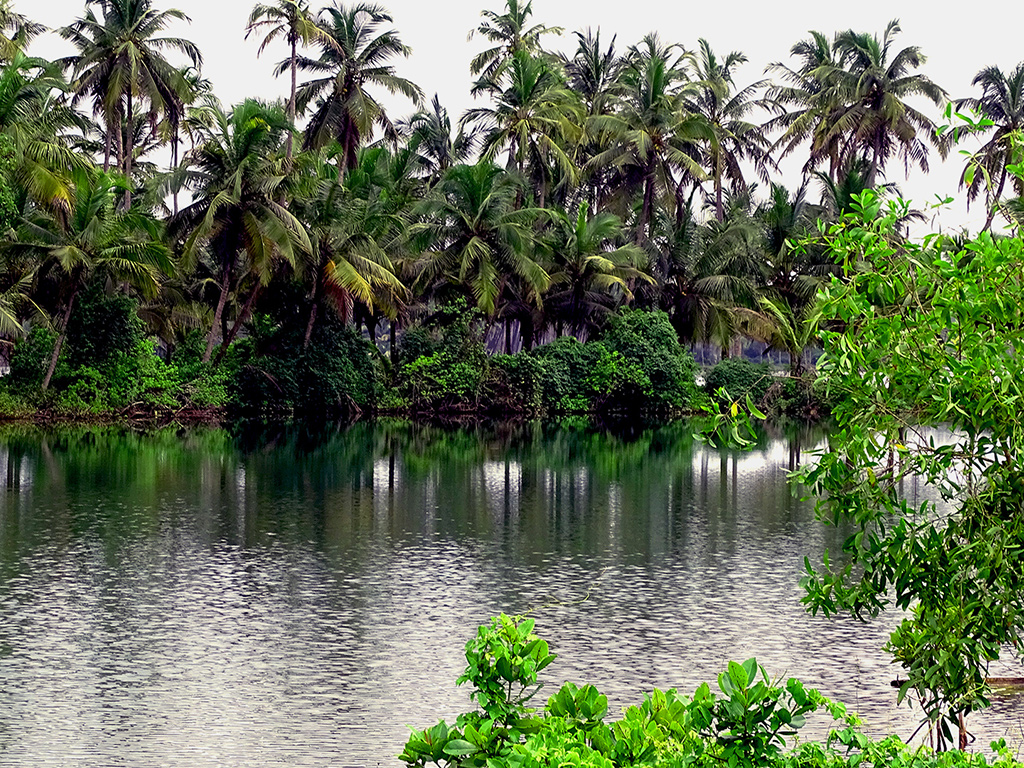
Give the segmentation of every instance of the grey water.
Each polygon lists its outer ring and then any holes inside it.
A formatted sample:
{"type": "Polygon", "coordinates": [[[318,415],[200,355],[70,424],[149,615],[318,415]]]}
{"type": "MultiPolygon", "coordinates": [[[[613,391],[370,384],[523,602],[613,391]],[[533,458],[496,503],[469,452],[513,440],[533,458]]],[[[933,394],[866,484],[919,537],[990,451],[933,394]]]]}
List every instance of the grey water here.
{"type": "MultiPolygon", "coordinates": [[[[897,703],[890,682],[898,672],[880,648],[898,616],[870,622],[806,615],[800,603],[804,557],[839,548],[846,532],[822,525],[786,480],[790,470],[825,444],[825,433],[804,428],[770,433],[750,452],[719,450],[693,440],[688,425],[602,429],[580,422],[446,429],[395,422],[308,431],[298,427],[228,432],[207,429],[136,432],[110,428],[0,430],[0,766],[78,765],[159,767],[394,766],[410,726],[425,727],[469,709],[468,691],[453,684],[464,665],[463,644],[494,614],[530,612],[559,659],[544,672],[549,694],[564,680],[592,683],[609,696],[613,716],[655,686],[687,692],[716,677],[729,660],[755,656],[773,677],[796,676],[862,715],[867,733],[912,735],[920,711],[897,703]]],[[[1007,694],[968,721],[979,749],[1000,736],[1017,745],[1024,741],[1024,705],[1007,694]]],[[[806,734],[820,738],[829,723],[815,721],[806,734]]]]}

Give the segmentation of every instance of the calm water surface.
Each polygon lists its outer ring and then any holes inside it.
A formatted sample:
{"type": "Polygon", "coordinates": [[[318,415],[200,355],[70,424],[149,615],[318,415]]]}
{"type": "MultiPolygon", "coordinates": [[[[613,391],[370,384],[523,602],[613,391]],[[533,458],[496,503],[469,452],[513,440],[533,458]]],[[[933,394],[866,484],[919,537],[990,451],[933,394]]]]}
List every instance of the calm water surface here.
{"type": "MultiPolygon", "coordinates": [[[[0,766],[393,766],[411,725],[423,727],[468,708],[468,692],[453,685],[463,666],[462,647],[478,625],[497,612],[535,611],[538,627],[560,657],[546,672],[552,687],[567,679],[594,683],[609,696],[615,713],[654,686],[692,691],[703,680],[713,681],[728,660],[756,656],[774,676],[796,675],[861,713],[869,732],[911,734],[918,713],[895,705],[894,669],[879,649],[895,617],[869,625],[804,615],[797,583],[805,555],[838,546],[844,533],[815,523],[810,503],[798,501],[786,484],[786,473],[824,438],[809,431],[770,435],[750,454],[720,451],[693,443],[686,425],[614,433],[574,424],[452,431],[399,424],[361,424],[314,438],[295,430],[232,435],[217,431],[133,433],[109,429],[0,432],[0,690],[0,766]]],[[[1019,745],[1024,733],[1024,705],[1007,696],[969,722],[981,745],[1000,735],[1019,745]]]]}

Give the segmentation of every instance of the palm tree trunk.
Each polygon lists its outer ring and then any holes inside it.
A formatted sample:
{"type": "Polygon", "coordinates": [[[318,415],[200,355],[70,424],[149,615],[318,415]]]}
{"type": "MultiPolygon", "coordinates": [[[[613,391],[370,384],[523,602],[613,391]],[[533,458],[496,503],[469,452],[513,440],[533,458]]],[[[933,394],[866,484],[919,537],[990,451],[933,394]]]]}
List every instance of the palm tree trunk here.
{"type": "Polygon", "coordinates": [[[229,279],[230,271],[226,268],[222,274],[221,293],[208,337],[206,348],[202,360],[209,363],[211,357],[214,344],[215,335],[221,323],[229,292],[229,279]]]}
{"type": "Polygon", "coordinates": [[[70,297],[62,319],[63,327],[54,348],[49,366],[42,383],[41,390],[45,392],[48,388],[55,370],[59,356],[66,338],[70,318],[78,290],[77,286],[70,297]]]}
{"type": "MultiPolygon", "coordinates": [[[[179,143],[178,128],[175,124],[171,139],[172,165],[176,170],[179,163],[179,143]]],[[[176,182],[172,193],[173,207],[173,214],[177,215],[179,208],[178,198],[179,194],[179,187],[176,182]]]]}
{"type": "Polygon", "coordinates": [[[133,97],[131,87],[129,87],[127,95],[127,108],[126,113],[127,130],[125,138],[125,146],[124,159],[125,175],[127,182],[127,186],[125,194],[125,209],[129,211],[131,207],[132,189],[132,183],[131,179],[133,154],[133,97]]]}
{"type": "Polygon", "coordinates": [[[291,171],[293,160],[293,136],[296,113],[297,69],[297,36],[293,35],[291,41],[290,72],[291,81],[290,90],[290,94],[287,109],[289,124],[289,129],[286,141],[286,163],[285,168],[287,172],[291,171]]]}
{"type": "Polygon", "coordinates": [[[389,340],[390,344],[389,351],[389,358],[393,365],[396,359],[397,336],[398,318],[396,317],[389,322],[389,340]]]}
{"type": "Polygon", "coordinates": [[[636,245],[642,245],[645,235],[645,229],[647,229],[652,218],[653,199],[654,191],[654,159],[652,154],[648,161],[645,174],[643,204],[642,205],[640,221],[638,223],[636,235],[636,245]]]}
{"type": "Polygon", "coordinates": [[[111,127],[109,123],[109,117],[105,138],[105,144],[103,170],[105,173],[109,171],[112,145],[111,127]]]}
{"type": "Polygon", "coordinates": [[[724,220],[723,195],[721,176],[721,158],[716,156],[715,165],[715,177],[714,181],[715,185],[716,205],[716,218],[720,223],[724,220]]]}
{"type": "Polygon", "coordinates": [[[1004,163],[1001,171],[1000,178],[995,194],[991,198],[988,210],[986,221],[981,231],[988,231],[992,225],[1005,184],[1007,171],[1004,163]]]}
{"type": "Polygon", "coordinates": [[[314,284],[310,312],[304,336],[303,347],[303,351],[307,350],[309,346],[317,314],[318,310],[318,302],[320,290],[321,274],[321,270],[317,270],[317,272],[314,284]]]}
{"type": "Polygon", "coordinates": [[[217,355],[214,361],[214,366],[219,365],[231,344],[235,339],[239,330],[247,320],[251,312],[252,307],[256,299],[261,292],[262,286],[257,283],[232,326],[229,332],[223,340],[217,355]]]}

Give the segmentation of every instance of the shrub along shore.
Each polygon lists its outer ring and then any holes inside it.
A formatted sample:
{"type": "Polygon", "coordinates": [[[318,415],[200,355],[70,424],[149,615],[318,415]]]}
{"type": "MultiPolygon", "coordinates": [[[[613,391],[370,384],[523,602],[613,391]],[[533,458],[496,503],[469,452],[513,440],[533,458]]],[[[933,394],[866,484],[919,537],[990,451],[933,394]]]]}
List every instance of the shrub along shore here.
{"type": "Polygon", "coordinates": [[[613,317],[604,332],[585,343],[570,335],[515,354],[487,354],[483,340],[487,321],[461,301],[443,305],[401,335],[389,355],[345,324],[324,319],[305,344],[302,313],[256,314],[248,337],[233,342],[219,361],[203,362],[204,337],[194,332],[171,350],[146,337],[136,301],[123,294],[95,289],[82,296],[49,388],[41,389],[54,341],[52,332],[40,327],[12,350],[9,375],[0,382],[0,417],[11,419],[102,421],[229,421],[242,418],[348,418],[372,415],[526,417],[572,413],[606,414],[637,413],[667,418],[707,411],[721,387],[738,396],[748,392],[769,414],[816,418],[829,410],[813,390],[813,375],[778,377],[768,364],[728,358],[703,374],[663,312],[627,311],[613,317]]]}

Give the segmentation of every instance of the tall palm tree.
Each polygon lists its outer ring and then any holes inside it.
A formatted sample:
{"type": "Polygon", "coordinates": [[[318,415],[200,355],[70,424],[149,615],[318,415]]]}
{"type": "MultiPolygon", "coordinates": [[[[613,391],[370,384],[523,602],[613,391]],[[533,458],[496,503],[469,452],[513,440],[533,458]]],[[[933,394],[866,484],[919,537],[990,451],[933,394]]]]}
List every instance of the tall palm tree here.
{"type": "Polygon", "coordinates": [[[946,92],[923,74],[913,72],[927,61],[919,47],[911,46],[896,50],[895,37],[901,31],[898,21],[892,20],[880,36],[848,30],[837,34],[830,47],[825,50],[823,37],[816,33],[812,44],[795,46],[792,53],[804,57],[804,66],[795,74],[807,87],[773,92],[780,102],[798,102],[796,111],[778,124],[787,125],[780,141],[790,149],[805,138],[812,138],[812,167],[829,155],[832,172],[853,155],[863,155],[869,162],[869,186],[873,186],[878,175],[884,175],[885,164],[894,157],[902,160],[907,170],[912,163],[927,172],[929,143],[944,157],[948,149],[948,139],[938,135],[935,123],[906,100],[921,96],[939,106],[946,100],[946,92]]]}
{"type": "Polygon", "coordinates": [[[1013,183],[1017,197],[1024,195],[1024,183],[1019,176],[1008,173],[1007,166],[1019,162],[1019,148],[1015,148],[1013,142],[1024,128],[1024,63],[1019,63],[1008,76],[996,66],[985,67],[974,76],[972,85],[981,87],[982,96],[958,100],[958,108],[968,106],[993,122],[991,135],[986,142],[972,157],[972,163],[984,170],[984,173],[975,173],[968,183],[966,167],[960,181],[961,186],[966,186],[969,203],[977,197],[982,187],[986,185],[986,199],[987,217],[983,230],[990,228],[1008,179],[1013,183]]]}
{"type": "Polygon", "coordinates": [[[622,89],[617,100],[617,109],[611,114],[594,116],[588,120],[587,129],[608,147],[594,155],[587,164],[589,168],[612,167],[618,169],[625,179],[637,180],[642,196],[640,212],[635,226],[635,238],[638,245],[653,234],[654,211],[657,197],[676,198],[684,178],[704,179],[705,175],[698,161],[688,149],[694,142],[712,137],[703,119],[683,112],[681,105],[681,90],[689,81],[684,66],[686,58],[676,45],[664,46],[653,32],[630,50],[629,62],[622,73],[622,89]],[[682,177],[677,181],[673,171],[678,168],[682,177]]]}
{"type": "MultiPolygon", "coordinates": [[[[259,46],[258,55],[272,42],[282,37],[290,47],[289,58],[280,66],[290,72],[290,87],[287,111],[288,120],[294,125],[296,117],[296,104],[298,61],[298,46],[319,43],[329,46],[333,45],[333,39],[318,25],[305,0],[276,0],[275,4],[270,5],[259,3],[254,6],[248,20],[246,38],[258,29],[267,32],[259,46]]],[[[291,168],[293,153],[293,136],[290,131],[286,139],[286,166],[291,168]]]]}
{"type": "MultiPolygon", "coordinates": [[[[137,109],[146,110],[154,130],[161,114],[177,121],[183,113],[190,91],[189,84],[182,70],[172,65],[162,54],[166,51],[174,51],[187,57],[196,68],[201,65],[202,56],[196,45],[186,39],[156,36],[175,20],[190,20],[182,11],[175,9],[160,11],[154,9],[151,0],[93,0],[82,18],[59,30],[59,34],[74,45],[78,53],[62,61],[73,71],[72,87],[76,101],[87,97],[92,100],[95,112],[103,117],[105,128],[104,171],[109,168],[113,140],[128,144],[119,148],[118,155],[122,160],[121,169],[127,179],[131,179],[134,150],[130,133],[126,138],[121,130],[122,125],[133,126],[137,109]],[[96,15],[92,6],[99,6],[100,16],[96,15]]],[[[131,186],[125,191],[126,205],[131,203],[131,186]]]]}
{"type": "Polygon", "coordinates": [[[404,287],[396,276],[391,257],[406,243],[406,222],[399,198],[389,180],[379,169],[390,160],[384,147],[363,151],[358,167],[341,178],[327,156],[313,156],[307,159],[312,166],[304,176],[306,185],[312,183],[308,193],[297,195],[293,201],[294,212],[309,228],[312,249],[310,263],[312,277],[311,306],[303,346],[309,345],[316,319],[325,303],[331,303],[346,318],[351,315],[354,301],[364,305],[372,317],[375,304],[403,293],[404,287]]]}
{"type": "Polygon", "coordinates": [[[158,289],[158,274],[172,271],[170,255],[159,234],[155,221],[140,213],[120,211],[116,203],[126,184],[120,175],[98,172],[78,174],[72,206],[68,212],[41,207],[34,210],[19,230],[18,245],[38,253],[41,261],[36,278],[47,287],[46,292],[55,298],[60,330],[41,388],[46,391],[53,376],[68,330],[68,326],[77,296],[96,273],[105,273],[119,282],[133,285],[146,297],[153,297],[158,289]]]}
{"type": "Polygon", "coordinates": [[[288,178],[279,153],[284,133],[291,127],[283,110],[250,99],[236,106],[229,114],[211,105],[208,109],[212,125],[204,141],[186,156],[186,185],[193,190],[193,202],[171,220],[171,232],[184,239],[183,253],[186,267],[194,265],[200,256],[207,252],[219,293],[203,359],[209,361],[229,296],[239,293],[247,279],[252,283],[248,297],[230,329],[224,334],[219,360],[247,318],[259,293],[270,281],[280,259],[296,266],[302,253],[312,252],[309,236],[303,224],[279,201],[288,178]]]}
{"type": "Polygon", "coordinates": [[[563,30],[557,27],[549,27],[540,24],[529,26],[529,19],[532,14],[532,0],[523,3],[518,0],[506,0],[505,12],[500,14],[490,10],[481,11],[481,15],[485,20],[474,30],[470,31],[468,39],[472,39],[477,33],[495,45],[476,55],[470,63],[470,74],[481,77],[473,91],[488,90],[500,83],[502,71],[517,53],[537,54],[541,51],[540,38],[546,34],[560,34],[563,30]]]}
{"type": "Polygon", "coordinates": [[[62,97],[69,89],[55,64],[17,52],[6,66],[0,68],[0,132],[11,140],[12,157],[10,171],[11,177],[25,198],[39,204],[69,208],[73,195],[73,171],[86,169],[91,162],[75,147],[71,137],[88,131],[88,121],[72,109],[62,97]]]}
{"type": "Polygon", "coordinates": [[[570,148],[580,137],[579,125],[583,116],[580,102],[546,61],[517,50],[506,70],[507,87],[500,91],[494,106],[467,110],[462,123],[478,127],[482,134],[482,158],[492,162],[503,149],[508,151],[508,166],[534,182],[539,195],[539,207],[544,207],[551,180],[549,166],[553,163],[566,181],[573,184],[577,175],[570,148]]]}
{"type": "Polygon", "coordinates": [[[659,305],[668,315],[683,343],[710,342],[717,344],[727,357],[729,346],[742,324],[739,309],[750,308],[756,304],[763,278],[759,243],[761,229],[749,210],[749,195],[743,194],[726,198],[726,215],[722,221],[713,218],[703,223],[698,222],[689,203],[685,207],[683,216],[666,221],[666,245],[657,251],[653,270],[660,284],[659,305]]]}
{"type": "Polygon", "coordinates": [[[413,237],[424,248],[425,260],[419,283],[429,284],[440,278],[447,279],[469,292],[477,308],[492,318],[496,314],[498,299],[506,282],[513,278],[521,279],[533,302],[539,305],[541,293],[548,286],[549,276],[535,257],[536,238],[535,225],[542,211],[530,208],[516,209],[516,199],[521,193],[520,185],[506,171],[487,161],[482,161],[474,165],[457,165],[452,167],[419,209],[420,219],[410,230],[413,237]]]}
{"type": "Polygon", "coordinates": [[[588,29],[584,32],[576,31],[577,45],[576,50],[571,58],[563,57],[563,64],[569,85],[582,100],[587,110],[588,115],[606,114],[612,106],[611,97],[617,92],[619,85],[618,78],[623,62],[622,58],[615,52],[615,36],[606,48],[601,44],[600,29],[593,31],[588,29]]]}
{"type": "Polygon", "coordinates": [[[758,94],[768,83],[764,79],[737,90],[733,77],[734,69],[748,60],[742,52],[731,52],[722,59],[717,57],[707,41],[702,38],[699,42],[699,53],[695,61],[695,87],[683,97],[683,109],[704,119],[711,138],[704,143],[705,164],[709,167],[713,186],[716,219],[724,219],[723,182],[727,180],[735,193],[744,190],[746,186],[743,176],[742,163],[749,162],[761,178],[767,182],[769,169],[776,167],[768,152],[770,144],[762,127],[746,119],[750,113],[765,104],[758,94]]]}
{"type": "Polygon", "coordinates": [[[319,23],[329,36],[320,42],[322,53],[318,59],[298,58],[298,69],[320,75],[300,86],[297,97],[298,111],[304,111],[309,104],[316,104],[305,131],[305,148],[320,149],[336,140],[344,149],[344,167],[349,170],[357,165],[359,148],[377,126],[388,140],[397,141],[398,135],[384,108],[366,88],[375,85],[393,94],[402,94],[418,105],[422,97],[421,89],[408,79],[398,76],[389,61],[397,57],[407,58],[411,52],[394,30],[380,31],[381,26],[393,20],[380,5],[359,2],[349,6],[339,4],[322,10],[319,23]]]}
{"type": "Polygon", "coordinates": [[[439,97],[435,94],[428,109],[419,110],[407,119],[400,122],[399,127],[400,132],[407,137],[407,145],[416,155],[416,161],[420,168],[426,171],[430,178],[429,185],[433,186],[448,169],[454,165],[468,160],[475,143],[475,135],[472,131],[468,133],[461,129],[455,134],[448,112],[440,103],[439,97]]]}
{"type": "MultiPolygon", "coordinates": [[[[601,43],[600,30],[588,31],[576,33],[578,47],[571,58],[563,57],[562,63],[568,85],[582,102],[585,114],[584,127],[591,118],[610,114],[616,109],[615,98],[621,88],[620,75],[625,60],[615,51],[615,36],[606,47],[601,43]]],[[[596,209],[603,197],[614,174],[609,168],[589,165],[591,158],[603,148],[594,133],[586,130],[577,148],[575,161],[581,172],[580,190],[592,209],[596,209]]]]}
{"type": "Polygon", "coordinates": [[[789,51],[799,61],[795,69],[780,62],[771,63],[766,69],[778,78],[768,90],[767,101],[780,114],[764,125],[767,130],[781,129],[782,133],[772,147],[773,151],[781,149],[779,157],[786,157],[794,151],[806,140],[810,141],[809,157],[803,168],[804,175],[808,174],[826,160],[829,164],[828,175],[834,178],[841,159],[842,148],[841,135],[831,130],[830,116],[841,108],[843,95],[839,91],[836,74],[840,68],[837,52],[832,42],[821,32],[812,31],[809,38],[796,42],[789,51]]]}

